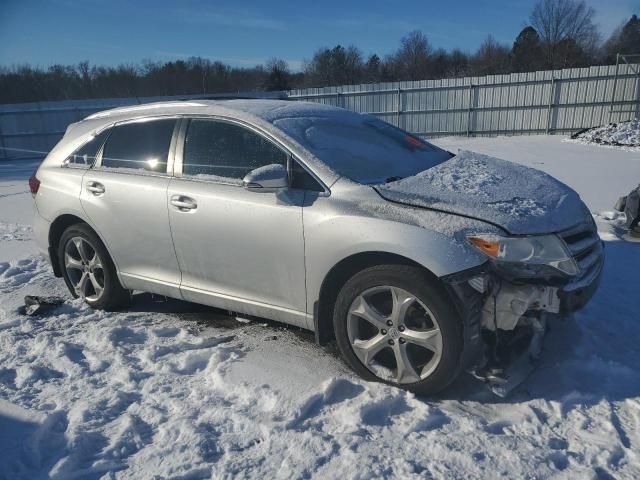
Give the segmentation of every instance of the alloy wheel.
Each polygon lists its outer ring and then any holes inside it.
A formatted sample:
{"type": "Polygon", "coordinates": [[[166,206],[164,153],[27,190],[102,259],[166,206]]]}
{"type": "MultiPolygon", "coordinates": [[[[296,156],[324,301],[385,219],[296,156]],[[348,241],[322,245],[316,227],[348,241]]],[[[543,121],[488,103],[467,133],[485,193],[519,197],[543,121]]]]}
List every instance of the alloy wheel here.
{"type": "Polygon", "coordinates": [[[82,298],[91,302],[98,302],[104,293],[105,281],[105,274],[102,262],[94,246],[86,239],[77,235],[68,240],[65,246],[64,253],[64,263],[67,275],[77,295],[82,298]]]}
{"type": "Polygon", "coordinates": [[[442,335],[437,320],[431,311],[417,297],[402,289],[394,286],[378,286],[366,290],[356,297],[349,308],[347,322],[348,337],[353,351],[358,358],[373,374],[382,379],[402,384],[414,383],[426,378],[436,369],[442,356],[443,342],[442,335]]]}

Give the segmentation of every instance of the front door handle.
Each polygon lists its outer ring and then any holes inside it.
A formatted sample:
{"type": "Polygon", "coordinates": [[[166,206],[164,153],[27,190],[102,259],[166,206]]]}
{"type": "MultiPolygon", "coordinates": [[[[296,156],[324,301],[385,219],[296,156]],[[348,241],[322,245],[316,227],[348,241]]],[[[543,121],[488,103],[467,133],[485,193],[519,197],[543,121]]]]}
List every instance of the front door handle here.
{"type": "Polygon", "coordinates": [[[171,204],[179,210],[184,212],[185,211],[195,210],[197,207],[197,202],[193,199],[189,197],[182,195],[173,195],[170,200],[171,204]]]}
{"type": "Polygon", "coordinates": [[[94,195],[98,196],[104,194],[106,190],[105,189],[104,185],[98,182],[94,181],[89,181],[86,185],[86,189],[94,195]]]}

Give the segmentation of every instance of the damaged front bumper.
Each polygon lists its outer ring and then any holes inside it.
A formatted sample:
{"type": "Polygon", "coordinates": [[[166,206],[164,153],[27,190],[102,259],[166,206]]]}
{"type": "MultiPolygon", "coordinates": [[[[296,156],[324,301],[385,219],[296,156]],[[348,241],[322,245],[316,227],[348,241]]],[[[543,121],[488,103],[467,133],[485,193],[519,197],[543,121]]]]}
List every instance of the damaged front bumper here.
{"type": "Polygon", "coordinates": [[[544,336],[549,323],[570,314],[586,305],[598,288],[604,264],[604,252],[602,242],[593,242],[588,251],[576,249],[575,259],[580,267],[580,273],[571,279],[561,278],[513,278],[493,268],[489,262],[479,269],[464,275],[458,275],[448,284],[460,301],[469,303],[469,298],[475,298],[472,303],[461,311],[465,318],[466,369],[475,377],[487,383],[493,392],[504,397],[525,379],[534,370],[541,353],[544,336]]]}

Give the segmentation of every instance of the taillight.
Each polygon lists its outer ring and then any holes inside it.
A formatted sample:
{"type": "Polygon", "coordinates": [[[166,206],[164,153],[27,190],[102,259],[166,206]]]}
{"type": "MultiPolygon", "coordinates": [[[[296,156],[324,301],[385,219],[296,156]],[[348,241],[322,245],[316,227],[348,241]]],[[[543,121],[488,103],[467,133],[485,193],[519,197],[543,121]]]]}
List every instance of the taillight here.
{"type": "Polygon", "coordinates": [[[30,190],[32,195],[34,196],[37,194],[41,182],[37,179],[36,175],[37,169],[31,176],[28,181],[30,190]]]}

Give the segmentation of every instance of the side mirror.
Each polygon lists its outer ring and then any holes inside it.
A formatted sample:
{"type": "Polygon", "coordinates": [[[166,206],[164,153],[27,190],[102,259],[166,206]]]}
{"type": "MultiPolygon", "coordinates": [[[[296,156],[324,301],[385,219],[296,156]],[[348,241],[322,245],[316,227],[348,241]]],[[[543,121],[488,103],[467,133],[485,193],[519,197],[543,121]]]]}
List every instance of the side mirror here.
{"type": "Polygon", "coordinates": [[[289,187],[287,167],[279,164],[270,164],[253,170],[246,175],[243,179],[243,186],[248,190],[263,192],[273,191],[289,187]]]}

